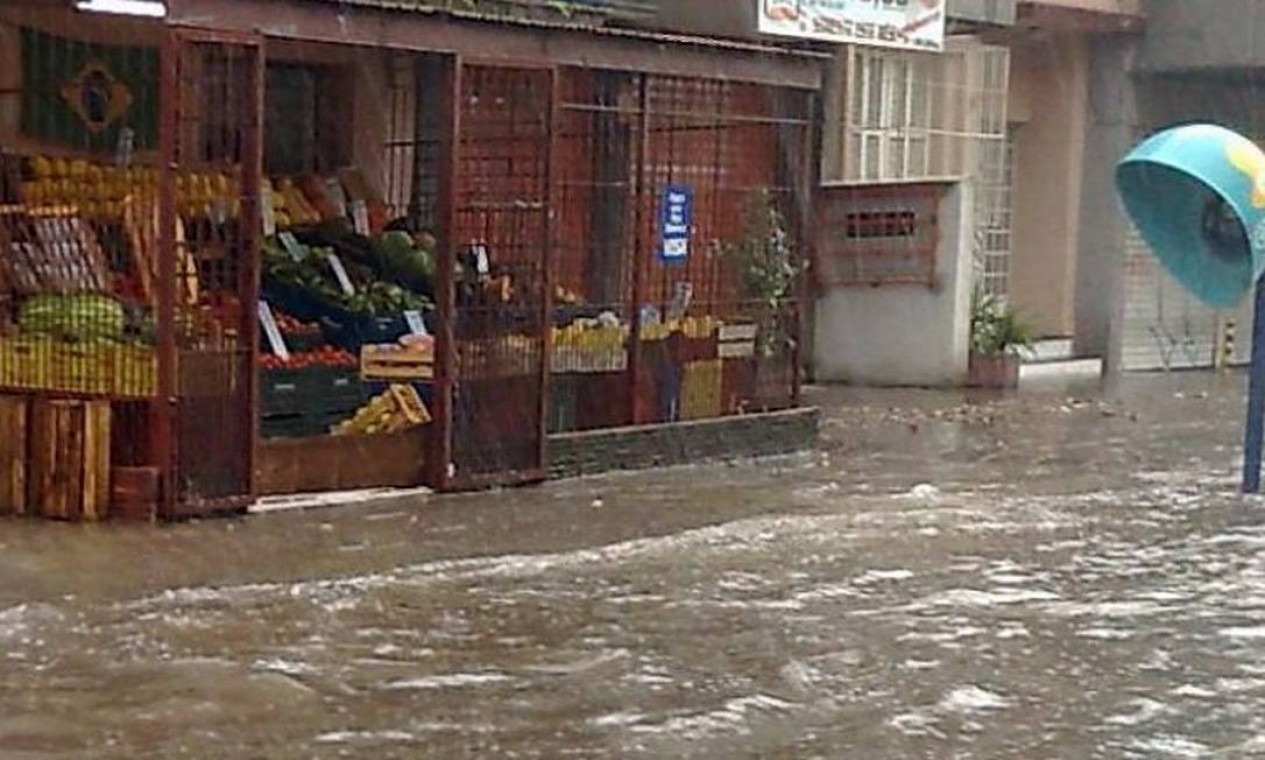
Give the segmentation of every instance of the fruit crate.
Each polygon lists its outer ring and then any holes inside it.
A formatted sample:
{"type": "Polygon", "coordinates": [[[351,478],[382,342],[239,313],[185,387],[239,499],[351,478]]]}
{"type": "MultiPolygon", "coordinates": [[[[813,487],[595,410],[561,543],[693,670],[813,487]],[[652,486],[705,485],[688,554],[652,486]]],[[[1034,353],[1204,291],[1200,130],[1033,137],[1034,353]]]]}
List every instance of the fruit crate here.
{"type": "Polygon", "coordinates": [[[681,420],[709,419],[721,416],[723,411],[723,362],[719,360],[690,362],[683,369],[679,400],[681,420]]]}
{"type": "Polygon", "coordinates": [[[366,399],[358,372],[353,369],[322,367],[314,367],[306,370],[301,382],[303,411],[310,415],[320,415],[353,411],[359,407],[366,399]]]}
{"type": "Polygon", "coordinates": [[[326,432],[321,419],[300,414],[266,417],[261,420],[260,429],[261,436],[266,439],[289,438],[302,438],[321,435],[326,432]]]}
{"type": "Polygon", "coordinates": [[[302,414],[304,406],[303,400],[305,391],[304,376],[309,370],[297,369],[274,369],[261,372],[260,379],[260,411],[263,418],[280,417],[302,414]]]}
{"type": "Polygon", "coordinates": [[[370,345],[362,346],[360,354],[360,376],[367,380],[389,380],[396,381],[431,380],[434,376],[434,356],[433,347],[428,350],[405,349],[392,346],[370,345]]]}
{"type": "MultiPolygon", "coordinates": [[[[370,317],[353,315],[339,309],[339,313],[326,315],[320,321],[325,340],[331,345],[354,352],[366,345],[393,343],[410,332],[409,325],[403,315],[394,315],[370,317]]],[[[427,319],[428,329],[434,328],[427,319]]]]}

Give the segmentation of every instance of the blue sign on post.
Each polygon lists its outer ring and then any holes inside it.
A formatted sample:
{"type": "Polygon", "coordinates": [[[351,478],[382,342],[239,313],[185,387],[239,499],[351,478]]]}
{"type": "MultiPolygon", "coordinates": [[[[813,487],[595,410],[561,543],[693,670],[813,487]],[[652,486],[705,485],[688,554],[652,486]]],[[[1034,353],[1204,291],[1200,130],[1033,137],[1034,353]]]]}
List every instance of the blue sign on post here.
{"type": "Polygon", "coordinates": [[[689,257],[689,240],[692,224],[693,190],[690,186],[669,184],[664,187],[662,199],[660,219],[660,242],[659,257],[665,263],[684,263],[689,257]]]}

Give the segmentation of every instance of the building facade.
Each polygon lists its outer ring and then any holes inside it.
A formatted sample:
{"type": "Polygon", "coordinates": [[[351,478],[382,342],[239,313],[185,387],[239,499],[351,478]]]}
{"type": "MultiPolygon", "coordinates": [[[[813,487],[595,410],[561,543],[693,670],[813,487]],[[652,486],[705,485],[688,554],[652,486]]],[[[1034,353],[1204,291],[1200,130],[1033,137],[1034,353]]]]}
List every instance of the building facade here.
{"type": "Polygon", "coordinates": [[[1246,362],[1250,352],[1251,299],[1235,310],[1214,311],[1188,296],[1162,269],[1126,219],[1115,196],[1113,167],[1141,137],[1156,130],[1190,121],[1212,121],[1259,140],[1265,137],[1265,110],[1259,98],[1265,46],[1257,37],[1262,23],[1259,3],[1243,0],[1208,2],[1148,0],[1140,4],[1145,24],[1138,33],[1109,35],[1095,39],[1089,49],[1089,100],[1077,286],[1077,351],[1103,355],[1112,371],[1185,369],[1246,362]]]}

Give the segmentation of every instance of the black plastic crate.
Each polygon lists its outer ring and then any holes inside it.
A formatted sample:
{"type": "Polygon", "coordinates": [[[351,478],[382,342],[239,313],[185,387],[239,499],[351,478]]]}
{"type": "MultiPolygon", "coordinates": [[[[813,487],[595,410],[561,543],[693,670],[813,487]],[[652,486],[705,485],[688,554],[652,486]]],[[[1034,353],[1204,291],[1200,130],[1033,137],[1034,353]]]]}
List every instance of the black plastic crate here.
{"type": "Polygon", "coordinates": [[[263,371],[260,376],[260,412],[265,417],[275,417],[301,414],[304,408],[305,382],[305,370],[295,369],[276,369],[263,371]]]}
{"type": "Polygon", "coordinates": [[[322,367],[314,367],[307,370],[301,380],[302,409],[303,413],[320,415],[333,411],[355,410],[361,406],[366,399],[365,390],[359,376],[358,370],[322,367]]]}

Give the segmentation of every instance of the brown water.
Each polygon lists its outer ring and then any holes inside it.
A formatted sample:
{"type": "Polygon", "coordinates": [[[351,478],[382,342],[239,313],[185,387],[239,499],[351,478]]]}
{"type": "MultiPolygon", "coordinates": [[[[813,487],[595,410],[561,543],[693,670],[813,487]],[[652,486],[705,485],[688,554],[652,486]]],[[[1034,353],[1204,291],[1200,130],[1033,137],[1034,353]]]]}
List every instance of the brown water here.
{"type": "Polygon", "coordinates": [[[1242,379],[1193,376],[1131,380],[1119,401],[1069,400],[1063,392],[968,405],[948,394],[821,394],[828,415],[823,452],[774,462],[684,469],[571,482],[538,489],[143,529],[14,523],[0,525],[0,758],[820,757],[825,758],[1265,758],[1265,504],[1235,496],[1242,379]]]}

